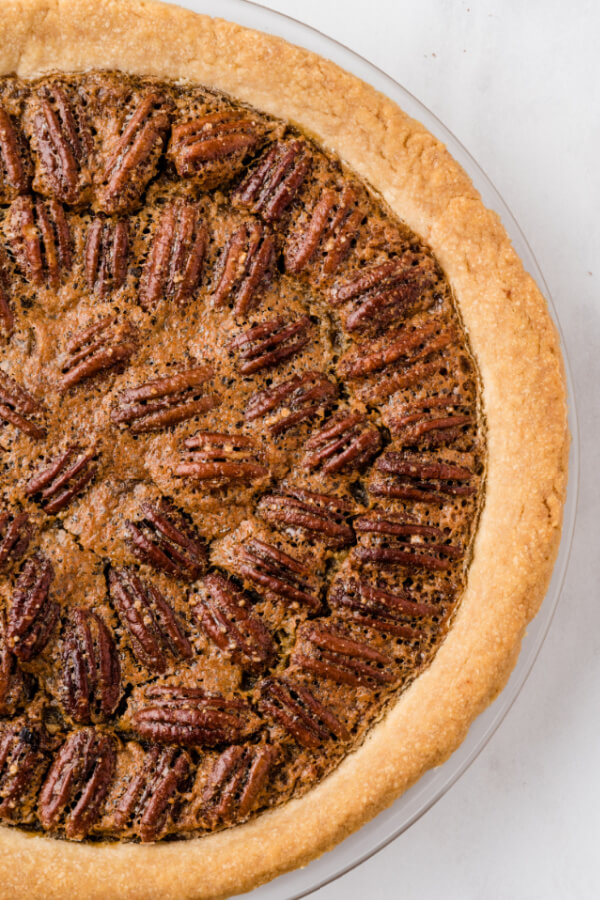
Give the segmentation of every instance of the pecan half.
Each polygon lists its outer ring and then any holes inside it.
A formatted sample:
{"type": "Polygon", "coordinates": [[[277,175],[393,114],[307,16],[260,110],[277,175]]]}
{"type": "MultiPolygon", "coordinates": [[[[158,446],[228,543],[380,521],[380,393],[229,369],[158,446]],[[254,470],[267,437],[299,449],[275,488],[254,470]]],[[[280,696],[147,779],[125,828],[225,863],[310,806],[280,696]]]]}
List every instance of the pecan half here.
{"type": "Polygon", "coordinates": [[[258,221],[242,224],[230,237],[222,252],[213,280],[212,305],[218,308],[231,301],[236,315],[244,315],[253,307],[257,305],[261,293],[268,285],[271,279],[275,258],[275,240],[258,221]]]}
{"type": "Polygon", "coordinates": [[[16,659],[9,646],[6,637],[6,627],[3,614],[0,614],[0,716],[12,716],[25,700],[25,679],[16,659]]]}
{"type": "Polygon", "coordinates": [[[405,567],[411,569],[448,570],[453,561],[461,557],[462,551],[459,547],[446,543],[447,535],[443,530],[435,527],[421,525],[400,516],[396,516],[375,510],[354,520],[354,528],[361,539],[360,545],[353,550],[354,557],[362,562],[405,567]]]}
{"type": "Polygon", "coordinates": [[[132,433],[143,433],[161,430],[196,417],[218,406],[220,402],[219,396],[214,393],[203,394],[205,385],[214,376],[214,370],[206,365],[179,372],[163,378],[151,380],[135,388],[131,388],[123,392],[111,414],[112,421],[117,424],[128,424],[132,433]]]}
{"type": "Polygon", "coordinates": [[[42,414],[43,408],[33,396],[0,368],[0,422],[9,423],[32,438],[40,439],[46,436],[46,430],[28,417],[42,414]]]}
{"type": "Polygon", "coordinates": [[[206,483],[210,486],[219,487],[231,482],[251,482],[268,475],[268,468],[260,462],[259,450],[252,438],[242,435],[203,432],[186,439],[184,443],[188,453],[183,456],[183,460],[175,467],[175,474],[180,477],[189,477],[206,483]]]}
{"type": "Polygon", "coordinates": [[[329,605],[336,610],[348,615],[359,624],[396,636],[414,640],[420,636],[420,632],[406,622],[416,618],[431,618],[443,616],[443,610],[435,606],[412,599],[406,592],[390,591],[379,587],[361,578],[337,579],[332,586],[328,598],[329,605]]]}
{"type": "Polygon", "coordinates": [[[275,655],[275,647],[271,635],[260,618],[251,611],[251,603],[249,595],[237,588],[220,574],[211,573],[202,580],[203,594],[194,609],[194,613],[198,621],[213,642],[236,663],[245,670],[255,674],[263,671],[275,655]]]}
{"type": "Polygon", "coordinates": [[[14,653],[20,660],[29,661],[41,652],[50,638],[59,614],[59,605],[50,599],[49,591],[54,575],[53,567],[50,561],[40,553],[36,553],[27,559],[16,582],[8,615],[7,638],[14,653]]]}
{"type": "Polygon", "coordinates": [[[24,512],[12,516],[7,512],[0,511],[0,573],[8,571],[24,554],[30,542],[32,531],[28,514],[24,512]]]}
{"type": "Polygon", "coordinates": [[[267,494],[261,498],[257,507],[260,515],[269,522],[279,528],[303,531],[309,539],[323,541],[327,546],[340,547],[353,543],[354,539],[354,532],[348,521],[353,511],[350,503],[335,496],[319,494],[298,488],[286,487],[285,493],[267,494]]]}
{"type": "Polygon", "coordinates": [[[34,189],[44,195],[52,197],[68,205],[77,204],[84,200],[91,183],[89,160],[93,147],[91,131],[83,106],[75,96],[69,96],[65,90],[57,85],[46,84],[29,97],[26,114],[31,147],[35,164],[34,189]]]}
{"type": "Polygon", "coordinates": [[[194,653],[179,619],[168,602],[155,586],[148,582],[142,581],[132,568],[126,567],[121,569],[111,569],[109,573],[109,585],[111,597],[122,624],[128,634],[133,653],[139,663],[155,673],[161,673],[166,670],[171,660],[190,659],[194,653]]]}
{"type": "Polygon", "coordinates": [[[392,259],[383,263],[361,270],[347,281],[332,288],[328,296],[329,302],[335,306],[352,303],[352,308],[345,315],[344,326],[348,332],[380,329],[393,324],[418,308],[426,308],[432,302],[424,296],[425,289],[431,286],[431,276],[429,272],[420,267],[411,265],[400,259],[392,259]]]}
{"type": "Polygon", "coordinates": [[[456,332],[451,328],[440,330],[439,323],[433,320],[410,331],[401,330],[393,334],[386,334],[385,338],[342,357],[338,366],[338,372],[341,376],[359,379],[375,375],[362,389],[359,394],[362,399],[373,402],[383,401],[396,391],[422,384],[444,366],[444,352],[456,342],[456,332]]]}
{"type": "Polygon", "coordinates": [[[0,244],[0,334],[4,334],[7,337],[11,335],[14,325],[14,318],[9,297],[9,282],[7,258],[3,247],[0,244]]]}
{"type": "Polygon", "coordinates": [[[164,299],[183,307],[193,296],[199,285],[208,241],[208,231],[201,221],[198,206],[179,197],[162,213],[141,277],[139,299],[142,308],[148,311],[154,310],[160,301],[164,299]]]}
{"type": "Polygon", "coordinates": [[[324,189],[306,220],[289,236],[285,257],[286,270],[295,275],[301,272],[314,261],[317,256],[321,258],[321,271],[326,276],[334,274],[351,250],[353,241],[358,234],[364,213],[357,205],[357,194],[348,184],[340,190],[324,189]]]}
{"type": "Polygon", "coordinates": [[[394,409],[387,422],[393,436],[405,447],[417,447],[421,449],[427,449],[451,444],[465,433],[465,428],[473,424],[474,420],[470,412],[465,413],[466,406],[459,397],[443,395],[428,398],[405,405],[400,410],[394,409]]]}
{"type": "Polygon", "coordinates": [[[19,195],[25,193],[29,188],[32,175],[32,167],[26,143],[20,129],[7,111],[0,104],[0,203],[9,203],[19,195]]]}
{"type": "Polygon", "coordinates": [[[96,453],[95,447],[80,454],[77,446],[71,446],[30,479],[25,486],[25,494],[29,496],[40,495],[40,500],[47,514],[53,515],[67,507],[73,498],[82,492],[96,474],[96,467],[92,462],[96,453]]]}
{"type": "Polygon", "coordinates": [[[238,352],[238,369],[244,375],[250,375],[262,370],[274,367],[296,355],[311,340],[309,315],[291,321],[282,316],[254,326],[234,339],[228,346],[233,350],[238,352]]]}
{"type": "Polygon", "coordinates": [[[63,208],[54,198],[45,202],[40,198],[33,199],[29,196],[20,196],[12,203],[8,215],[7,235],[17,263],[24,277],[36,286],[45,286],[54,290],[58,288],[64,275],[70,271],[73,261],[71,231],[63,208]]]}
{"type": "Polygon", "coordinates": [[[15,724],[0,731],[0,819],[11,821],[30,820],[34,817],[32,808],[41,782],[50,762],[47,738],[39,727],[15,724]]]}
{"type": "Polygon", "coordinates": [[[99,818],[114,776],[116,761],[116,744],[113,737],[96,731],[91,727],[70,734],[56,756],[40,792],[39,805],[39,818],[44,828],[53,829],[64,823],[66,837],[73,840],[83,840],[99,818]]]}
{"type": "Polygon", "coordinates": [[[335,474],[343,470],[358,469],[365,465],[378,451],[382,441],[380,431],[362,413],[340,413],[333,416],[326,426],[312,436],[305,444],[305,453],[301,464],[308,469],[315,469],[321,467],[324,474],[335,474]]]}
{"type": "Polygon", "coordinates": [[[136,523],[130,521],[126,523],[129,533],[128,543],[133,552],[140,561],[165,572],[169,575],[191,581],[200,577],[205,571],[207,564],[207,551],[194,527],[186,523],[183,517],[169,504],[163,500],[157,507],[147,502],[140,506],[144,518],[136,523]]]}
{"type": "Polygon", "coordinates": [[[285,729],[296,742],[309,749],[317,749],[325,742],[334,738],[343,741],[350,739],[345,725],[304,686],[284,677],[272,677],[264,680],[260,687],[260,708],[273,720],[285,729]]]}
{"type": "Polygon", "coordinates": [[[214,187],[230,180],[241,171],[249,154],[257,149],[265,141],[265,128],[258,119],[237,110],[224,110],[204,115],[190,121],[174,125],[166,156],[174,162],[177,173],[182,177],[194,177],[203,188],[214,187]]]}
{"type": "Polygon", "coordinates": [[[111,633],[100,617],[87,609],[75,607],[71,611],[61,650],[62,670],[62,701],[67,714],[75,721],[82,724],[104,722],[115,712],[119,702],[121,691],[121,670],[118,652],[111,633]]]}
{"type": "Polygon", "coordinates": [[[302,606],[316,612],[320,609],[320,580],[313,573],[307,564],[258,539],[254,539],[238,547],[236,554],[236,572],[264,590],[266,599],[284,601],[286,605],[294,607],[302,606]]]}
{"type": "Polygon", "coordinates": [[[304,422],[311,420],[320,415],[332,404],[337,395],[338,387],[323,374],[317,371],[309,371],[302,375],[296,375],[277,385],[255,393],[248,402],[245,413],[246,420],[250,422],[266,416],[265,423],[273,436],[277,436],[304,422]]]}
{"type": "Polygon", "coordinates": [[[364,641],[360,641],[338,628],[322,624],[310,623],[301,628],[298,633],[298,641],[291,657],[291,662],[299,668],[338,683],[354,686],[369,686],[391,684],[397,680],[397,676],[392,658],[376,649],[364,641]]]}
{"type": "Polygon", "coordinates": [[[125,282],[127,276],[129,248],[129,227],[127,219],[115,220],[96,217],[91,221],[87,232],[84,257],[85,277],[89,290],[101,298],[119,289],[125,282]]]}
{"type": "Polygon", "coordinates": [[[260,720],[244,700],[238,699],[227,699],[221,696],[208,693],[201,689],[171,686],[151,685],[144,692],[144,705],[136,711],[133,718],[134,726],[141,736],[155,742],[188,746],[212,746],[243,741],[257,730],[260,725],[260,720]]]}
{"type": "Polygon", "coordinates": [[[293,139],[288,141],[279,141],[271,146],[257,165],[240,184],[233,195],[234,202],[260,215],[269,223],[278,221],[296,197],[312,166],[312,159],[308,144],[301,140],[293,139]]]}
{"type": "Polygon", "coordinates": [[[110,149],[99,177],[96,203],[99,210],[110,215],[129,211],[137,206],[147,185],[155,174],[163,151],[166,135],[170,122],[170,113],[165,97],[153,91],[142,98],[124,126],[120,136],[110,149]]]}
{"type": "Polygon", "coordinates": [[[257,803],[261,791],[265,785],[277,756],[275,748],[268,745],[258,746],[234,746],[227,748],[215,761],[203,790],[201,818],[209,827],[213,828],[220,824],[227,824],[239,821],[250,813],[257,803]]]}
{"type": "Polygon", "coordinates": [[[190,758],[185,751],[175,747],[165,747],[153,746],[148,751],[141,767],[141,771],[133,776],[126,790],[120,799],[113,815],[116,830],[122,830],[129,826],[138,834],[143,842],[157,841],[166,834],[173,819],[177,802],[185,788],[191,768],[190,758]]]}
{"type": "Polygon", "coordinates": [[[59,386],[62,392],[84,380],[128,361],[137,348],[135,335],[127,320],[119,324],[111,316],[104,318],[73,336],[66,344],[66,350],[60,361],[61,376],[59,380],[59,386]]]}
{"type": "Polygon", "coordinates": [[[466,467],[444,462],[428,461],[396,451],[386,451],[376,462],[375,469],[368,487],[369,493],[376,496],[418,501],[426,503],[443,503],[455,497],[465,497],[473,495],[476,491],[475,485],[470,483],[474,474],[466,467]]]}

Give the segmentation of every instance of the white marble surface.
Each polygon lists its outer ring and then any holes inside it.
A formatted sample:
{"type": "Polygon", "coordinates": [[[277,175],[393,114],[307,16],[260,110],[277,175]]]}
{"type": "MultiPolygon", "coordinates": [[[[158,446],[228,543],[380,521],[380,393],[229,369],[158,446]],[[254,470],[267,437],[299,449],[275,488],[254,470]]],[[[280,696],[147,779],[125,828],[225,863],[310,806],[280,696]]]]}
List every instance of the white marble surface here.
{"type": "Polygon", "coordinates": [[[504,196],[531,243],[555,301],[572,366],[581,428],[581,485],[575,542],[563,594],[550,633],[526,686],[498,732],[468,772],[431,811],[380,854],[318,893],[319,900],[338,900],[363,897],[462,900],[563,900],[599,898],[598,838],[600,834],[600,579],[599,516],[600,364],[600,4],[595,0],[529,0],[419,0],[270,0],[266,5],[311,24],[374,62],[424,102],[465,144],[504,196]]]}

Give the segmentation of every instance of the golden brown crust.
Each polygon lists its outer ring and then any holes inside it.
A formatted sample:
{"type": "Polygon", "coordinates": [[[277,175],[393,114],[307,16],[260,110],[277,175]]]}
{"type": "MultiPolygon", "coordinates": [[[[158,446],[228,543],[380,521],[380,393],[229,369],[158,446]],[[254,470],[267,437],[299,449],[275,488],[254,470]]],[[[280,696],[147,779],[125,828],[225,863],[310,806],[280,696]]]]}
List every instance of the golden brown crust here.
{"type": "Polygon", "coordinates": [[[565,490],[568,441],[563,370],[557,335],[548,315],[544,299],[518,259],[497,216],[484,208],[467,176],[438,141],[385,97],[332,63],[274,37],[143,0],[9,0],[0,7],[1,72],[30,76],[48,70],[81,70],[97,67],[196,81],[212,85],[269,112],[300,124],[380,191],[395,212],[429,243],[449,278],[481,372],[488,433],[487,495],[476,541],[467,590],[451,632],[428,670],[413,683],[360,749],[313,791],[240,827],[196,840],[159,845],[75,845],[4,828],[0,833],[0,897],[215,898],[246,890],[325,851],[390,803],[427,769],[442,762],[459,745],[473,719],[501,690],[515,662],[526,625],[537,612],[547,586],[558,547],[565,490]],[[350,128],[346,113],[349,103],[355,112],[350,128]]]}

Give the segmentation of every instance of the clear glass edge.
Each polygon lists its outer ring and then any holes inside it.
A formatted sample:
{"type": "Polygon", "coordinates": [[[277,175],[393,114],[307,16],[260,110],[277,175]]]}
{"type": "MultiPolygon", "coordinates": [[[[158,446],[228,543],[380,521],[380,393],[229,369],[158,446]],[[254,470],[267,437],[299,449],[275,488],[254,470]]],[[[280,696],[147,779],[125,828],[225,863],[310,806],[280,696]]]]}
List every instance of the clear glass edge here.
{"type": "Polygon", "coordinates": [[[426,813],[459,779],[484,749],[507,715],[522,689],[538,656],[555,614],[569,564],[579,491],[579,429],[572,374],[561,327],[550,291],[531,247],[513,214],[487,174],[455,135],[417,98],[378,67],[343,44],[315,28],[251,0],[178,0],[179,4],[200,13],[230,20],[244,26],[272,33],[330,59],[387,95],[440,139],[466,171],[487,206],[499,214],[518,254],[546,297],[560,340],[564,361],[567,386],[568,417],[571,439],[569,458],[569,479],[560,547],[550,584],[540,611],[527,630],[518,660],[506,686],[494,703],[475,720],[462,744],[444,764],[430,771],[388,808],[332,850],[302,868],[282,875],[252,892],[253,900],[299,900],[341,877],[389,845],[426,813]]]}

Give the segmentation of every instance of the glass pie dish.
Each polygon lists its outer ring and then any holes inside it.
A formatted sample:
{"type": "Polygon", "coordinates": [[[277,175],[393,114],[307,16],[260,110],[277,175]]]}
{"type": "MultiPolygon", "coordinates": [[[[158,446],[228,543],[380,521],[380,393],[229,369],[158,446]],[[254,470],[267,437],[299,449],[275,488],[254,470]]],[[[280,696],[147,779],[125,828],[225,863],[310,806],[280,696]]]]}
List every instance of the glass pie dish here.
{"type": "MultiPolygon", "coordinates": [[[[480,721],[450,765],[438,767],[465,737],[476,716],[505,686],[527,625],[541,605],[559,547],[569,444],[560,344],[540,291],[523,268],[497,215],[484,207],[464,168],[488,205],[510,216],[481,173],[426,111],[360,60],[250,3],[196,4],[189,10],[136,0],[67,0],[27,0],[1,10],[11,40],[3,52],[8,126],[7,267],[15,266],[16,326],[48,325],[41,341],[11,340],[9,365],[17,376],[22,356],[46,402],[44,408],[4,369],[7,420],[18,426],[5,491],[14,509],[30,503],[44,549],[3,582],[7,600],[5,708],[25,715],[3,733],[2,811],[18,827],[1,829],[2,882],[13,896],[69,896],[218,897],[234,894],[325,852],[436,766],[401,802],[316,864],[262,891],[300,897],[376,850],[431,805],[477,753],[521,685],[552,614],[554,595],[535,625],[504,701],[480,721]],[[258,393],[235,349],[266,337],[278,347],[291,337],[280,319],[265,321],[227,342],[271,274],[274,297],[260,296],[263,309],[323,313],[290,322],[302,348],[313,323],[323,334],[305,352],[331,368],[305,370],[258,393]],[[456,343],[459,329],[465,353],[377,383],[396,396],[379,420],[378,395],[344,383],[413,355],[406,351],[424,343],[428,356],[456,343]],[[76,435],[91,431],[86,399],[93,405],[106,473],[93,465],[97,440],[63,473],[78,443],[41,469],[39,447],[20,448],[28,439],[59,447],[67,420],[76,435]],[[130,554],[141,564],[194,584],[173,596],[186,627],[168,601],[119,564],[130,554]],[[260,618],[264,599],[246,580],[307,606],[287,639],[278,606],[270,630],[260,618]],[[74,544],[64,552],[53,516],[73,497],[93,514],[102,495],[100,519],[71,512],[74,544]],[[327,423],[299,449],[285,431],[322,413],[327,423]],[[63,592],[64,610],[51,598],[52,558],[76,576],[63,592]],[[428,667],[429,625],[416,631],[397,620],[406,613],[431,620],[441,651],[428,667]],[[378,196],[407,222],[396,235],[373,217],[378,196]],[[387,684],[399,684],[406,669],[419,675],[402,701],[385,708],[387,684]],[[272,145],[237,187],[235,169],[263,138],[272,145]],[[179,395],[218,374],[219,392],[189,404],[179,395]],[[78,383],[102,372],[112,379],[100,403],[78,383]],[[294,287],[290,274],[312,262],[316,234],[326,258],[306,273],[306,286],[294,287]],[[169,647],[146,653],[154,608],[169,647]],[[208,247],[204,304],[182,309],[200,277],[208,247]],[[308,589],[292,590],[275,577],[280,567],[307,578],[308,589]],[[165,373],[188,350],[194,358],[219,365],[165,373]],[[173,504],[202,521],[203,536],[190,533],[173,504]],[[110,316],[91,325],[108,278],[110,316]],[[157,533],[191,552],[172,562],[157,533]],[[150,220],[105,221],[107,216],[137,213],[141,198],[150,220]],[[473,508],[483,513],[474,546],[466,529],[473,508]],[[233,97],[251,104],[256,113],[232,118],[233,97]],[[122,622],[112,632],[83,599],[122,622]],[[190,433],[208,403],[211,430],[190,433]],[[100,218],[65,210],[62,205],[87,204],[100,218]],[[180,432],[138,439],[176,421],[180,432]],[[83,279],[72,278],[71,228],[75,261],[83,263],[83,279]],[[148,472],[132,488],[132,459],[148,472]],[[159,390],[168,411],[143,404],[159,390]],[[334,274],[347,254],[353,280],[334,274]],[[260,109],[283,114],[271,131],[260,109]],[[163,86],[138,99],[152,74],[163,86]],[[65,497],[52,494],[84,468],[65,497]],[[187,119],[194,96],[202,105],[201,118],[187,119]],[[313,560],[327,585],[313,590],[313,560]],[[222,89],[224,110],[205,114],[222,89]],[[338,320],[328,307],[352,303],[338,320]],[[462,597],[456,621],[444,611],[462,597]],[[409,311],[409,331],[392,328],[409,311]],[[95,591],[81,588],[87,565],[95,591]],[[436,605],[406,605],[434,594],[436,605]],[[354,187],[352,168],[371,184],[354,187]],[[105,522],[110,546],[98,542],[105,522]],[[490,453],[478,456],[480,434],[490,453]],[[419,315],[436,319],[423,331],[419,315]],[[44,427],[22,416],[43,416],[44,427]]],[[[9,550],[20,551],[27,514],[12,517],[9,550]]],[[[290,356],[289,344],[274,355],[258,348],[259,369],[290,356]]],[[[541,282],[535,263],[514,225],[513,243],[541,282]]],[[[0,297],[0,316],[13,328],[11,298],[0,297]]]]}

